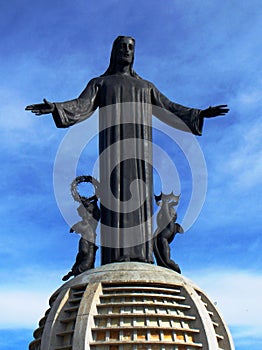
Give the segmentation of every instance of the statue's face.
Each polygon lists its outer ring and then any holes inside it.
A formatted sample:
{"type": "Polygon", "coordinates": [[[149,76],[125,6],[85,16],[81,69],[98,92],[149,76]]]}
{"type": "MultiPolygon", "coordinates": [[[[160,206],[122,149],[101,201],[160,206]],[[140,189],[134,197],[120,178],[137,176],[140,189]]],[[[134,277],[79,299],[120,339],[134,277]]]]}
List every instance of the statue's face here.
{"type": "Polygon", "coordinates": [[[118,43],[117,47],[117,51],[116,58],[118,63],[121,63],[130,64],[133,62],[134,54],[134,43],[132,39],[128,38],[122,38],[118,43]]]}

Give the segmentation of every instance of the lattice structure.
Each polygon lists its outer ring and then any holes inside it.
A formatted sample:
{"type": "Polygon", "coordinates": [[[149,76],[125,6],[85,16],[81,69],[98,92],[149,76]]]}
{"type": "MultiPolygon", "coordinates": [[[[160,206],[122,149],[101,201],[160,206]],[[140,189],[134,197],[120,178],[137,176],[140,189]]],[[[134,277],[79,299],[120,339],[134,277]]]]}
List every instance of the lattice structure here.
{"type": "MultiPolygon", "coordinates": [[[[55,346],[51,349],[58,350],[72,350],[73,337],[74,333],[76,320],[78,313],[79,306],[83,296],[84,292],[87,287],[86,283],[85,285],[79,285],[69,289],[65,294],[64,298],[60,299],[60,306],[55,325],[55,334],[53,334],[55,341],[55,346]]],[[[44,347],[41,347],[41,340],[44,336],[43,332],[47,333],[48,329],[51,324],[47,320],[51,310],[56,300],[59,295],[55,294],[50,300],[50,308],[46,313],[44,318],[40,320],[39,324],[39,328],[34,332],[35,341],[32,342],[29,347],[30,350],[39,350],[44,347]]],[[[54,327],[50,327],[50,331],[54,332],[54,327]]]]}
{"type": "Polygon", "coordinates": [[[223,328],[223,323],[222,318],[218,311],[207,297],[206,295],[199,291],[197,291],[197,292],[207,311],[212,323],[216,336],[218,345],[221,350],[227,349],[229,341],[227,332],[226,332],[224,326],[223,328]]]}
{"type": "Polygon", "coordinates": [[[98,313],[95,317],[95,327],[92,331],[94,341],[91,344],[91,350],[118,350],[144,349],[151,350],[160,349],[171,350],[175,349],[179,350],[203,348],[201,343],[198,343],[194,340],[199,338],[199,329],[192,328],[197,317],[190,315],[190,306],[186,304],[186,298],[181,295],[181,287],[177,286],[170,287],[163,285],[148,285],[127,284],[119,285],[110,284],[103,286],[103,295],[100,296],[100,302],[97,306],[98,313]]]}
{"type": "Polygon", "coordinates": [[[200,350],[234,350],[232,339],[226,326],[216,308],[201,290],[189,280],[174,272],[164,268],[142,263],[118,263],[103,266],[85,273],[64,284],[50,299],[50,307],[47,311],[44,318],[40,320],[39,327],[34,333],[35,340],[30,344],[30,350],[200,350]]]}

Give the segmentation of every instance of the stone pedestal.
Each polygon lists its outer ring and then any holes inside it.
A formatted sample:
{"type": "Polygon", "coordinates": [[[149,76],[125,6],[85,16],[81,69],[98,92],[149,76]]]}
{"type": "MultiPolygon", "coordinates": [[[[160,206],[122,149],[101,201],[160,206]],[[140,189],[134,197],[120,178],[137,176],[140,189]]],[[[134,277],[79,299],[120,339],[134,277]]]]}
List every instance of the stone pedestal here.
{"type": "Polygon", "coordinates": [[[39,322],[39,327],[34,333],[35,340],[29,346],[30,350],[164,350],[191,350],[195,349],[212,350],[234,350],[234,346],[228,329],[217,309],[202,290],[192,282],[179,274],[168,269],[144,263],[130,262],[109,264],[86,272],[65,283],[53,295],[50,299],[50,308],[39,322]]]}

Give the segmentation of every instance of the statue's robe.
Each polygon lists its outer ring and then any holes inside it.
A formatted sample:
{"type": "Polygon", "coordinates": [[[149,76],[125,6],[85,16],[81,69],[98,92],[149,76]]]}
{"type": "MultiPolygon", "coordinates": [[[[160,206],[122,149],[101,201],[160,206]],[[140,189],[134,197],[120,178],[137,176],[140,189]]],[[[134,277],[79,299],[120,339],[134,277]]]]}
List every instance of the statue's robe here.
{"type": "Polygon", "coordinates": [[[86,119],[99,107],[99,129],[100,177],[101,189],[100,193],[102,264],[118,261],[136,261],[153,262],[152,251],[152,235],[153,231],[151,218],[153,210],[152,198],[153,194],[152,142],[152,114],[171,126],[200,135],[202,131],[203,119],[200,115],[200,110],[186,107],[172,102],[159,92],[153,84],[140,78],[122,74],[113,74],[92,79],[78,98],[73,100],[61,103],[55,103],[56,108],[52,115],[58,128],[68,127],[86,119]]]}

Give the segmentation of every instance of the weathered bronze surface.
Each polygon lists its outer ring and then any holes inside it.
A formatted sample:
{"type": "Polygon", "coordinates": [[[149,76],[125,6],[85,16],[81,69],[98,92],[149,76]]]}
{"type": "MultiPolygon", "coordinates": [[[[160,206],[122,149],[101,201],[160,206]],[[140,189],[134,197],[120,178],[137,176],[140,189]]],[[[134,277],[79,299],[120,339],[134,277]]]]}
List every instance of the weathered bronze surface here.
{"type": "Polygon", "coordinates": [[[181,273],[179,265],[172,260],[171,257],[170,245],[175,237],[176,233],[184,233],[183,229],[177,222],[176,224],[177,216],[176,210],[173,208],[178,205],[180,197],[173,194],[165,194],[161,193],[160,196],[155,196],[155,200],[157,205],[161,207],[157,215],[157,228],[154,234],[153,246],[154,250],[154,254],[158,265],[161,266],[166,267],[175,271],[181,273]]]}
{"type": "Polygon", "coordinates": [[[38,115],[51,113],[58,128],[68,127],[86,119],[99,107],[99,133],[100,171],[100,182],[102,190],[100,199],[101,225],[102,264],[118,261],[140,261],[152,263],[153,259],[152,235],[153,189],[152,151],[151,147],[152,133],[151,122],[153,114],[170,126],[189,131],[196,135],[201,135],[204,118],[209,118],[226,114],[229,110],[226,105],[220,105],[203,110],[186,107],[170,101],[151,83],[141,78],[133,69],[135,42],[131,37],[120,36],[114,41],[109,66],[104,74],[91,80],[78,98],[60,103],[53,103],[44,99],[44,103],[27,106],[25,110],[29,110],[38,115]],[[139,207],[128,212],[124,210],[125,204],[132,198],[138,199],[139,207]],[[134,152],[132,158],[124,159],[131,148],[134,152]],[[118,204],[114,206],[114,199],[118,199],[118,204]],[[106,150],[107,156],[102,156],[106,150]]]}

